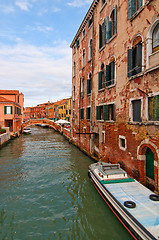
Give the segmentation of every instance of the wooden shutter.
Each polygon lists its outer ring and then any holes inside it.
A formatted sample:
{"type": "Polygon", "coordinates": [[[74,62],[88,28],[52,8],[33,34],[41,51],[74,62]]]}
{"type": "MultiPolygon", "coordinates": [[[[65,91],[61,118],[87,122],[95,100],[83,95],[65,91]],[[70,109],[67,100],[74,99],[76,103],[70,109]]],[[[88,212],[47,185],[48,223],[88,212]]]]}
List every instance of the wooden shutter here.
{"type": "Polygon", "coordinates": [[[99,24],[99,50],[102,46],[102,25],[99,24]]]}
{"type": "Polygon", "coordinates": [[[11,114],[13,114],[13,108],[14,107],[10,106],[11,110],[11,114]]]}
{"type": "Polygon", "coordinates": [[[106,65],[106,86],[108,87],[110,84],[111,74],[111,70],[109,65],[106,65]]]}
{"type": "Polygon", "coordinates": [[[116,4],[114,11],[114,34],[118,33],[117,32],[117,6],[116,4]]]}
{"type": "Polygon", "coordinates": [[[109,119],[109,105],[104,105],[104,121],[108,121],[109,119]]]}
{"type": "Polygon", "coordinates": [[[117,120],[116,119],[116,111],[115,104],[113,104],[113,121],[117,120]]]}
{"type": "Polygon", "coordinates": [[[91,79],[87,79],[87,94],[90,94],[91,92],[91,79]]]}
{"type": "Polygon", "coordinates": [[[138,0],[138,10],[143,4],[143,0],[138,0]]]}
{"type": "Polygon", "coordinates": [[[127,54],[127,72],[128,70],[127,74],[129,78],[130,77],[133,75],[132,71],[133,65],[133,50],[132,49],[128,49],[127,54]]]}
{"type": "MultiPolygon", "coordinates": [[[[136,0],[128,0],[128,18],[129,20],[136,11],[136,0]]],[[[142,1],[143,0],[141,0],[141,1],[142,1]]]]}
{"type": "Polygon", "coordinates": [[[98,75],[98,90],[102,89],[102,72],[99,72],[98,75]]]}
{"type": "Polygon", "coordinates": [[[103,35],[104,39],[104,46],[106,43],[106,27],[105,18],[104,20],[104,37],[103,35]]]}
{"type": "Polygon", "coordinates": [[[141,43],[136,46],[137,48],[137,73],[140,73],[142,70],[142,44],[141,43]]]}
{"type": "Polygon", "coordinates": [[[96,106],[96,120],[99,120],[99,106],[96,106]]]}
{"type": "Polygon", "coordinates": [[[155,121],[159,121],[159,95],[154,97],[153,106],[153,120],[155,121]]]}
{"type": "Polygon", "coordinates": [[[7,114],[7,108],[8,107],[4,106],[4,114],[7,114]]]}
{"type": "Polygon", "coordinates": [[[153,120],[153,97],[149,97],[151,98],[148,98],[148,110],[149,116],[149,120],[153,120]]]}
{"type": "Polygon", "coordinates": [[[107,41],[109,41],[109,40],[112,36],[112,23],[113,22],[109,21],[109,17],[107,15],[107,41]]]}
{"type": "Polygon", "coordinates": [[[141,100],[134,100],[133,103],[133,121],[137,122],[141,122],[141,100]]]}

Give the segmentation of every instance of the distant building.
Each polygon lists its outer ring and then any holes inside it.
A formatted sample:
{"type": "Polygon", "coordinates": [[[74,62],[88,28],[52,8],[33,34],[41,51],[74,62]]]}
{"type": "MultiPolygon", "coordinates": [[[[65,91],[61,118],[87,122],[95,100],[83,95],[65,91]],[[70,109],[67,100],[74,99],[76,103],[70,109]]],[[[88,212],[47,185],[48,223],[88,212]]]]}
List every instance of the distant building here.
{"type": "Polygon", "coordinates": [[[0,90],[0,125],[3,127],[8,127],[12,135],[13,134],[18,134],[21,130],[21,125],[23,120],[22,116],[23,112],[23,99],[24,97],[22,93],[18,93],[20,92],[17,90],[0,90]]]}
{"type": "Polygon", "coordinates": [[[76,145],[93,155],[107,162],[118,163],[130,174],[137,179],[151,185],[159,192],[159,7],[158,0],[142,0],[138,1],[130,0],[116,0],[112,1],[94,0],[79,28],[71,44],[72,53],[72,138],[76,145]]]}

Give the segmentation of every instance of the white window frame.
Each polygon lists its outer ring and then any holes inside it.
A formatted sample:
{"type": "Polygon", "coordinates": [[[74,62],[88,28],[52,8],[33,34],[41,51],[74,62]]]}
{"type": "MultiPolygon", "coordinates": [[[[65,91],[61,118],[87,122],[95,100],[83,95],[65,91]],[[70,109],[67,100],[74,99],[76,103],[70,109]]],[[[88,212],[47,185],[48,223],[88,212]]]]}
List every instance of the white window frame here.
{"type": "Polygon", "coordinates": [[[119,148],[124,151],[126,151],[127,147],[127,141],[125,136],[119,135],[119,148]],[[120,141],[124,140],[125,142],[125,147],[122,146],[122,142],[120,141]]]}
{"type": "Polygon", "coordinates": [[[140,98],[130,98],[129,109],[129,118],[130,122],[137,123],[133,121],[133,106],[132,102],[136,100],[141,100],[141,120],[143,120],[143,97],[138,97],[140,98]]]}

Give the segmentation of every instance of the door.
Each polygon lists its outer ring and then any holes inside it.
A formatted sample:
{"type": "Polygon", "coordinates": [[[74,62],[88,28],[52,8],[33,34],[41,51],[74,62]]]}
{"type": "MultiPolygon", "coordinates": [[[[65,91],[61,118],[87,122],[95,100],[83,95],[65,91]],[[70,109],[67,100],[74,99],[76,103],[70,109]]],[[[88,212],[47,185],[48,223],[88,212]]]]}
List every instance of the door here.
{"type": "Polygon", "coordinates": [[[154,180],[154,155],[150,148],[148,148],[146,152],[146,176],[151,179],[154,180]]]}

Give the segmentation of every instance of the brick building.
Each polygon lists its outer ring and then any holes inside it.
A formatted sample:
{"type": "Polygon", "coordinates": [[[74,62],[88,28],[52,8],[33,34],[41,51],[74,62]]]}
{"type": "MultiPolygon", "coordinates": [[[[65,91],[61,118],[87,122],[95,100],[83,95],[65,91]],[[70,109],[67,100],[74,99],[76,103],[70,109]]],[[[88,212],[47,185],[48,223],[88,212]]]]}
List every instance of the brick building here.
{"type": "Polygon", "coordinates": [[[18,93],[20,92],[17,90],[0,90],[0,125],[3,127],[9,127],[10,132],[14,135],[19,134],[19,133],[21,130],[21,126],[23,119],[22,120],[23,108],[23,103],[24,97],[22,93],[18,93]]]}
{"type": "Polygon", "coordinates": [[[98,157],[107,162],[118,163],[132,176],[137,179],[151,185],[157,190],[159,190],[159,7],[158,0],[94,0],[78,30],[71,44],[72,52],[72,138],[75,144],[86,151],[90,154],[98,157]]]}

